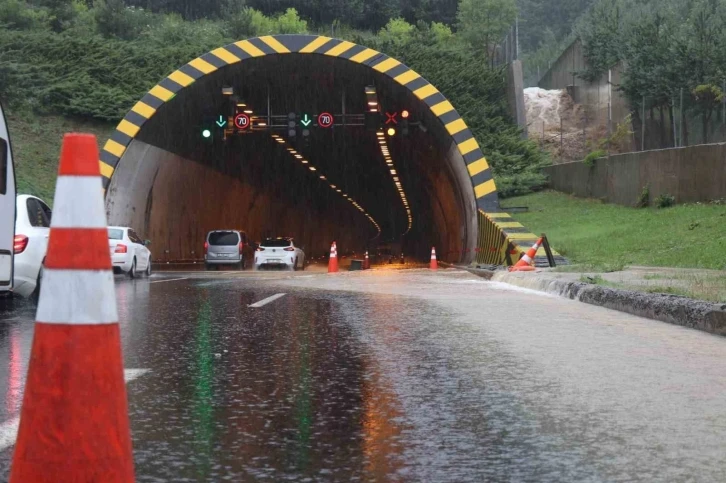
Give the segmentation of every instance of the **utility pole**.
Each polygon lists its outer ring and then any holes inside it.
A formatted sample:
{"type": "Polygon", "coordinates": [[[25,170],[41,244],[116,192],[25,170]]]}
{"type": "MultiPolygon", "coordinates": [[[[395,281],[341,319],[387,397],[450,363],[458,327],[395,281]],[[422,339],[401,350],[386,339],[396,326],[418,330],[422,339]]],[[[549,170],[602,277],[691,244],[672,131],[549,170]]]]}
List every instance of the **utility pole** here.
{"type": "Polygon", "coordinates": [[[684,95],[683,88],[681,88],[680,91],[680,123],[679,146],[683,148],[683,134],[684,114],[684,110],[683,112],[684,106],[683,107],[684,101],[684,95]]]}
{"type": "Polygon", "coordinates": [[[519,19],[518,14],[515,21],[516,48],[515,55],[515,60],[519,59],[520,46],[519,41],[519,19]]]}
{"type": "Polygon", "coordinates": [[[641,151],[645,151],[645,131],[646,127],[645,108],[646,99],[645,94],[642,99],[642,110],[641,133],[641,151]]]}
{"type": "Polygon", "coordinates": [[[675,110],[675,99],[671,98],[671,102],[672,110],[671,108],[672,117],[671,122],[672,120],[672,126],[674,139],[673,141],[674,147],[677,147],[676,140],[676,131],[675,110]]]}
{"type": "Polygon", "coordinates": [[[612,70],[608,70],[608,147],[607,151],[608,155],[608,159],[610,158],[612,131],[612,70]]]}

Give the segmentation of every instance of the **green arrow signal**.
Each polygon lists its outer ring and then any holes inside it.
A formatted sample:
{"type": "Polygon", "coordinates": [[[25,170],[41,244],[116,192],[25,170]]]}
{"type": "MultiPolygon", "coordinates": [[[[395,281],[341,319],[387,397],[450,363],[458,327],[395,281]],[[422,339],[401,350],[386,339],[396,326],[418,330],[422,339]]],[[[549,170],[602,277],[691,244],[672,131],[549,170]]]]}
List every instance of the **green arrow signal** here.
{"type": "Polygon", "coordinates": [[[301,121],[301,124],[306,127],[308,127],[312,122],[312,121],[306,113],[301,121]]]}
{"type": "Polygon", "coordinates": [[[221,114],[219,117],[219,120],[216,121],[216,123],[220,128],[225,126],[227,123],[227,122],[221,114]]]}

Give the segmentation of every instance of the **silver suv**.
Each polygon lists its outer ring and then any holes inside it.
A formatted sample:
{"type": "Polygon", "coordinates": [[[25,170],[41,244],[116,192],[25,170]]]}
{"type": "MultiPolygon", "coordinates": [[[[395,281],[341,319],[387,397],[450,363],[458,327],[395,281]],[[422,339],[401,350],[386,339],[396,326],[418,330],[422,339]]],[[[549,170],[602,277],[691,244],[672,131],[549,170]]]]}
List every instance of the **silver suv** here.
{"type": "Polygon", "coordinates": [[[207,270],[218,269],[219,265],[237,265],[243,269],[246,269],[246,258],[244,254],[244,249],[247,242],[247,238],[245,233],[237,230],[217,230],[208,232],[204,246],[204,253],[205,263],[207,270]]]}

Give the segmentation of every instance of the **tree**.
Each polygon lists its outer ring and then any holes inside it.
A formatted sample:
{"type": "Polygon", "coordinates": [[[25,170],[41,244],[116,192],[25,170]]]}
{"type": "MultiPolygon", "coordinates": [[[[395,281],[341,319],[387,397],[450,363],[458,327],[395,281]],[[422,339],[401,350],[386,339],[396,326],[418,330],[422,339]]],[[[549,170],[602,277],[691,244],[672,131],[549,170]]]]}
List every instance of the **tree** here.
{"type": "Polygon", "coordinates": [[[703,143],[708,144],[709,124],[714,111],[724,100],[724,94],[719,87],[712,85],[700,85],[693,90],[692,94],[697,104],[702,111],[703,129],[703,143]]]}
{"type": "MultiPolygon", "coordinates": [[[[46,7],[50,15],[48,20],[52,29],[57,32],[60,32],[69,28],[73,22],[78,13],[75,2],[66,0],[40,0],[36,3],[40,6],[46,7]]],[[[78,5],[78,7],[82,7],[85,5],[78,5]]]]}
{"type": "Polygon", "coordinates": [[[275,19],[276,27],[273,33],[282,34],[301,34],[307,32],[307,22],[301,19],[297,11],[293,8],[288,8],[285,13],[280,15],[275,19]]]}
{"type": "Polygon", "coordinates": [[[365,0],[363,7],[363,18],[358,27],[370,30],[377,31],[386,25],[390,19],[401,17],[401,11],[399,6],[396,2],[389,0],[365,0]]]}
{"type": "Polygon", "coordinates": [[[506,33],[516,20],[517,10],[514,0],[461,0],[457,15],[459,34],[476,49],[484,49],[491,66],[493,64],[498,44],[503,40],[506,33]]]}
{"type": "Polygon", "coordinates": [[[390,19],[383,29],[381,29],[378,35],[383,42],[399,45],[406,43],[411,39],[415,27],[402,18],[390,19]]]}
{"type": "Polygon", "coordinates": [[[597,79],[620,60],[622,59],[624,34],[623,36],[622,0],[602,0],[590,11],[586,19],[577,29],[577,33],[583,44],[584,54],[587,61],[587,71],[578,74],[585,80],[592,81],[597,79]]]}

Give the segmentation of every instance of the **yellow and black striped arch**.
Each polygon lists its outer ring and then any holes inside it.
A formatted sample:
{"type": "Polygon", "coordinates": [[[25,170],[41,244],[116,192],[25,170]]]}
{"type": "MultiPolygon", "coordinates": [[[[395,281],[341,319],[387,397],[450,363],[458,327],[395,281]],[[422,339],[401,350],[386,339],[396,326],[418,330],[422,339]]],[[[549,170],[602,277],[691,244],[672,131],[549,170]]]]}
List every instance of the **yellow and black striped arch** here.
{"type": "Polygon", "coordinates": [[[243,40],[217,49],[198,57],[169,75],[145,95],[131,110],[120,123],[101,151],[100,164],[105,189],[109,186],[111,177],[126,149],[146,121],[151,118],[162,105],[170,100],[180,91],[205,75],[252,57],[297,53],[332,56],[367,66],[387,76],[408,89],[437,116],[456,144],[468,168],[478,208],[486,212],[499,212],[496,188],[489,165],[467,125],[448,100],[432,85],[417,73],[398,61],[379,52],[350,42],[322,36],[302,35],[276,35],[243,40]]]}

